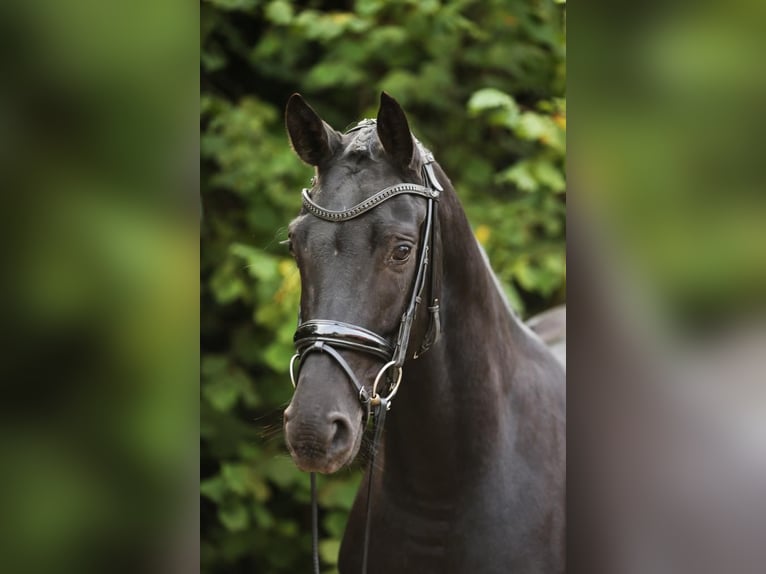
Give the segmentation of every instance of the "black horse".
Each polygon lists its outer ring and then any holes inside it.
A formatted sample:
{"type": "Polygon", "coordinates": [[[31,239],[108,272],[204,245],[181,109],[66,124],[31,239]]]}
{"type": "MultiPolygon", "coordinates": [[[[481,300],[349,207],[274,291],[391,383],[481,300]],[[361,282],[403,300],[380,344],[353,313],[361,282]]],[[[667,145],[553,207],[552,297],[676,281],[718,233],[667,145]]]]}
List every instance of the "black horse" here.
{"type": "Polygon", "coordinates": [[[352,461],[358,452],[370,409],[400,381],[374,468],[368,468],[366,478],[373,477],[369,508],[365,487],[358,492],[340,549],[339,568],[343,574],[357,574],[361,569],[367,511],[371,525],[368,572],[373,573],[557,573],[565,570],[565,370],[543,341],[511,312],[481,247],[477,243],[451,183],[431,154],[412,136],[404,112],[394,99],[383,93],[376,121],[367,120],[343,135],[332,128],[296,93],[287,103],[286,124],[292,145],[301,159],[317,168],[312,189],[304,191],[304,209],[289,227],[289,241],[301,275],[301,326],[295,336],[301,359],[295,393],[284,415],[287,446],[297,466],[305,471],[331,473],[352,461]],[[410,310],[412,325],[404,328],[410,310]]]}

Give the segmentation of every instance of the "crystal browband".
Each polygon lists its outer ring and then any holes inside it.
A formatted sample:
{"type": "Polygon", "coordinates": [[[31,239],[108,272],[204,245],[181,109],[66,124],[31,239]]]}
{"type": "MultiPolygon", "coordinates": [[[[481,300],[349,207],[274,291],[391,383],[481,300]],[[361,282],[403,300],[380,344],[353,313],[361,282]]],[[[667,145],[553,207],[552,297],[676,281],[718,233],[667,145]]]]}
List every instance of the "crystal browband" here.
{"type": "Polygon", "coordinates": [[[397,195],[406,194],[419,195],[428,199],[437,199],[440,194],[439,190],[428,188],[414,183],[400,183],[386,188],[350,208],[340,211],[336,211],[325,209],[313,202],[310,196],[310,190],[305,187],[302,191],[302,198],[303,206],[312,214],[322,219],[337,222],[353,219],[372,209],[381,203],[397,195]]]}

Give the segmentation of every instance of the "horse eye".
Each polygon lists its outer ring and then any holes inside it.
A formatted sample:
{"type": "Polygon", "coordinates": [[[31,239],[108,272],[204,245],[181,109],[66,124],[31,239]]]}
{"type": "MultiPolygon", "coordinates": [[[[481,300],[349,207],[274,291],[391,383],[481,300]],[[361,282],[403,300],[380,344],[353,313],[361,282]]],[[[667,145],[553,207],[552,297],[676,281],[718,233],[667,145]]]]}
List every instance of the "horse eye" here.
{"type": "Polygon", "coordinates": [[[402,262],[407,260],[409,256],[412,248],[408,245],[403,244],[398,246],[394,249],[392,257],[395,261],[399,261],[402,262]]]}

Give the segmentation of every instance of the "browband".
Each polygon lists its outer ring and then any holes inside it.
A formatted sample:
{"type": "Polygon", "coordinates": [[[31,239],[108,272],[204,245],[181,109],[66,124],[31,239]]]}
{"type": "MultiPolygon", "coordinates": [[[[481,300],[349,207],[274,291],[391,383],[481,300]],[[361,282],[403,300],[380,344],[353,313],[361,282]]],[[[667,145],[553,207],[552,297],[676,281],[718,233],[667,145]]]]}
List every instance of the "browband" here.
{"type": "Polygon", "coordinates": [[[302,191],[303,206],[312,214],[322,219],[335,222],[346,221],[355,218],[372,209],[381,203],[397,195],[407,194],[418,195],[430,199],[437,199],[441,193],[437,190],[411,183],[401,183],[386,188],[350,208],[340,211],[336,211],[325,209],[313,202],[310,196],[310,190],[305,187],[302,191]]]}

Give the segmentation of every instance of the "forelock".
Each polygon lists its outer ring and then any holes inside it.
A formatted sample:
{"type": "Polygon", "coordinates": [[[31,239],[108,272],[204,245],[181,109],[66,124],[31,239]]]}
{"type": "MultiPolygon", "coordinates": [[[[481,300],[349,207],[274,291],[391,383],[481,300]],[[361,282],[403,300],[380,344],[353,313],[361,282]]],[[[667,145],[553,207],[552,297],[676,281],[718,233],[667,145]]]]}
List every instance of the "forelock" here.
{"type": "Polygon", "coordinates": [[[381,146],[377,136],[377,131],[375,125],[370,125],[355,131],[350,134],[352,138],[347,145],[344,151],[344,156],[358,159],[365,158],[375,159],[381,150],[381,146]]]}

